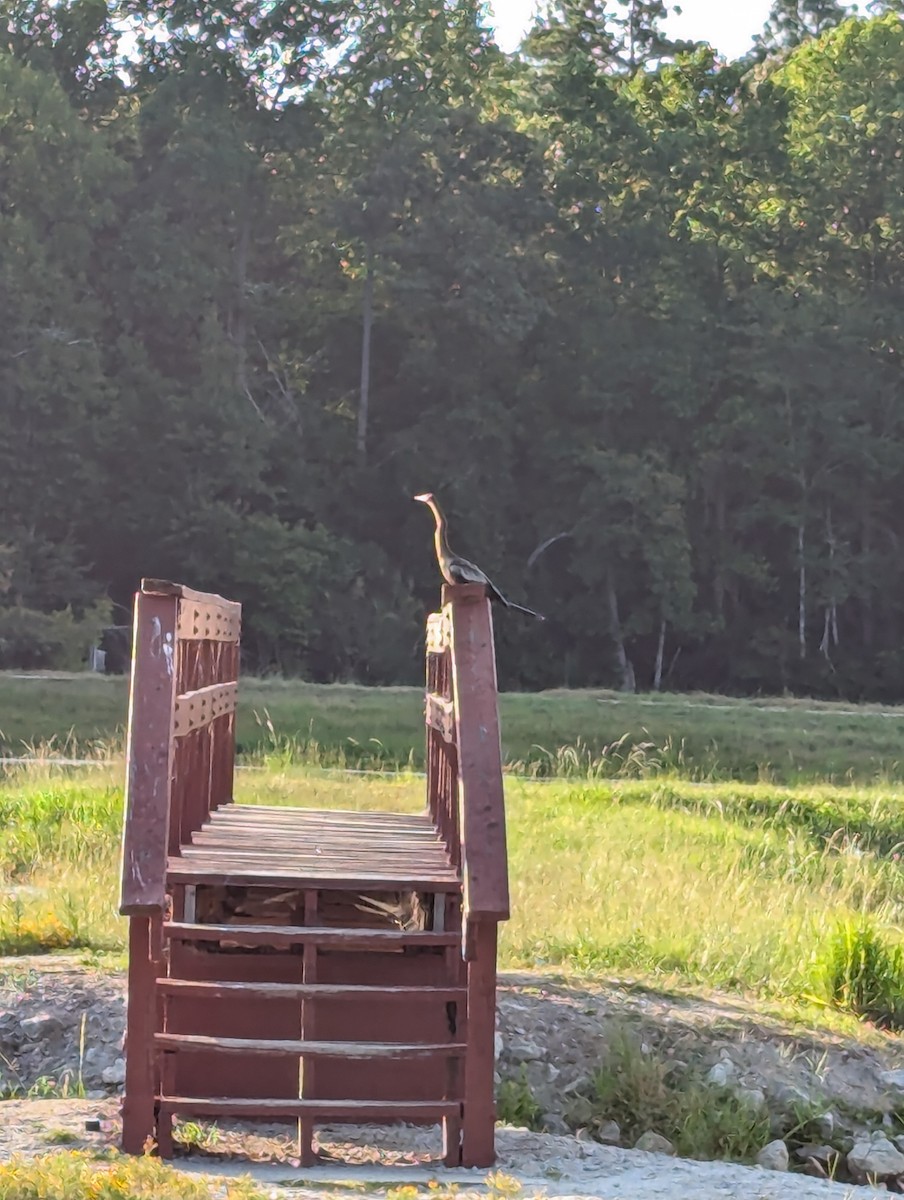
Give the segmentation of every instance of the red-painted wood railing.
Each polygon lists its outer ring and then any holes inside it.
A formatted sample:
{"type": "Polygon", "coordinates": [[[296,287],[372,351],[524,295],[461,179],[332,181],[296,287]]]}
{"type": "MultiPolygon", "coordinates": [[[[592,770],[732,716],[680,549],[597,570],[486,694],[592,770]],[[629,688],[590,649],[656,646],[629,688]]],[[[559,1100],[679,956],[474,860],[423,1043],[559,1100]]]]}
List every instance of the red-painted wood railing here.
{"type": "Polygon", "coordinates": [[[212,809],[231,799],[234,764],[234,729],[238,671],[241,608],[239,604],[164,581],[144,580],[135,599],[120,911],[127,916],[161,914],[165,904],[166,861],[203,824],[212,809]]]}
{"type": "Polygon", "coordinates": [[[446,585],[443,589],[443,610],[429,617],[427,633],[427,697],[426,701],[428,808],[463,875],[465,915],[473,919],[505,920],[510,916],[504,803],[493,629],[489,602],[483,585],[446,585]]]}

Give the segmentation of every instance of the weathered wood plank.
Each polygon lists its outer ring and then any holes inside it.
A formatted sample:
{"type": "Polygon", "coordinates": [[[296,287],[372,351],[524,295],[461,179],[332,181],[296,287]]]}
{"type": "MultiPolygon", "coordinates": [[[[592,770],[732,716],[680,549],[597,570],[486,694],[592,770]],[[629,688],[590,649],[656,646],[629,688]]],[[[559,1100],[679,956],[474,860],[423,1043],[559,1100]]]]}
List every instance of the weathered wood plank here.
{"type": "Polygon", "coordinates": [[[212,641],[236,643],[240,641],[241,631],[241,607],[188,599],[179,599],[177,626],[179,639],[187,641],[212,641]]]}
{"type": "Polygon", "coordinates": [[[437,1121],[460,1110],[460,1101],[405,1101],[225,1098],[211,1098],[160,1096],[158,1102],[162,1111],[196,1115],[293,1117],[302,1116],[338,1121],[384,1122],[411,1120],[421,1122],[432,1120],[437,1121]]]}
{"type": "Polygon", "coordinates": [[[241,604],[227,599],[217,594],[201,592],[171,581],[149,578],[141,579],[140,590],[143,594],[171,597],[188,600],[199,603],[215,605],[229,611],[241,613],[241,604]]]}
{"type": "Polygon", "coordinates": [[[466,1048],[463,1043],[384,1043],[257,1039],[216,1037],[199,1035],[157,1033],[154,1038],[158,1048],[164,1050],[195,1052],[199,1051],[243,1054],[282,1055],[328,1059],[349,1059],[353,1060],[376,1059],[393,1060],[441,1057],[463,1054],[466,1048]]]}
{"type": "Polygon", "coordinates": [[[433,868],[448,868],[447,860],[441,850],[393,853],[385,850],[369,854],[366,848],[357,849],[349,848],[345,851],[317,846],[274,849],[263,847],[259,849],[250,848],[242,843],[212,844],[201,841],[183,848],[182,855],[187,861],[199,857],[221,860],[272,863],[277,866],[289,862],[308,862],[333,867],[372,865],[376,870],[383,864],[394,868],[423,865],[433,868]]]}
{"type": "Polygon", "coordinates": [[[165,879],[173,757],[172,717],[176,688],[176,597],[139,593],[135,599],[127,755],[127,772],[122,851],[122,879],[120,911],[124,916],[161,912],[165,902],[165,879]]]}
{"type": "Polygon", "coordinates": [[[394,826],[398,825],[431,827],[430,819],[420,814],[371,811],[367,810],[347,810],[258,805],[241,803],[232,805],[222,811],[223,818],[267,814],[269,820],[282,818],[304,822],[319,823],[326,820],[337,820],[350,826],[361,824],[379,823],[394,826]]]}
{"type": "Polygon", "coordinates": [[[391,986],[309,983],[283,983],[252,981],[215,981],[166,978],[157,983],[159,991],[164,994],[200,996],[212,999],[219,999],[237,995],[250,998],[267,999],[327,999],[331,1002],[364,998],[369,1000],[396,999],[430,1002],[465,1002],[468,990],[460,987],[416,986],[391,986]]]}
{"type": "Polygon", "coordinates": [[[164,926],[164,935],[172,940],[189,941],[226,941],[248,946],[265,945],[279,947],[315,943],[320,947],[345,948],[396,946],[445,946],[457,944],[457,934],[372,928],[348,929],[307,926],[233,925],[213,925],[182,922],[172,922],[164,926]]]}
{"type": "Polygon", "coordinates": [[[404,889],[443,892],[458,892],[462,885],[454,873],[420,870],[416,872],[372,872],[352,871],[340,873],[331,869],[315,869],[290,863],[275,867],[210,862],[202,859],[187,860],[181,857],[171,857],[166,878],[172,883],[216,884],[226,886],[259,886],[289,888],[303,888],[308,885],[331,890],[389,890],[404,889]]]}
{"type": "Polygon", "coordinates": [[[232,681],[211,685],[179,695],[174,699],[173,736],[179,738],[206,726],[219,717],[236,711],[238,682],[232,681]]]}

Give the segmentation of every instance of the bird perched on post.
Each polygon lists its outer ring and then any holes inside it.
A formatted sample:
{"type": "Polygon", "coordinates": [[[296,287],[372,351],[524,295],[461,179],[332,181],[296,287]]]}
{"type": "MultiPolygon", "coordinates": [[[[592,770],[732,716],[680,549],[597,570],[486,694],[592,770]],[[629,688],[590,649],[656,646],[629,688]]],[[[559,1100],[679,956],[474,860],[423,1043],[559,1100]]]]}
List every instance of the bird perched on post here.
{"type": "Polygon", "coordinates": [[[434,538],[437,558],[443,578],[450,584],[482,584],[486,586],[489,597],[506,607],[525,613],[541,621],[546,620],[541,614],[508,600],[477,565],[454,553],[449,546],[446,534],[446,520],[433,493],[415,495],[414,499],[427,505],[432,511],[435,521],[435,534],[434,538]]]}

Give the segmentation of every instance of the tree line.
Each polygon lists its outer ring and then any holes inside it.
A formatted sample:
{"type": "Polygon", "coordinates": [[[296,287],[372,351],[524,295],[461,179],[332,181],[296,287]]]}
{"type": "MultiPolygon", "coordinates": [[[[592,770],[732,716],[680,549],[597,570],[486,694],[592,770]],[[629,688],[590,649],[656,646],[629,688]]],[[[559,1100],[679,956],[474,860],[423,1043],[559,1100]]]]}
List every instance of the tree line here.
{"type": "Polygon", "coordinates": [[[499,51],[478,0],[285,0],[272,3],[3,0],[0,37],[0,666],[68,665],[103,626],[126,623],[129,597],[141,575],[176,578],[245,603],[245,667],[321,679],[408,683],[421,677],[421,622],[438,598],[429,516],[411,495],[435,490],[447,510],[454,548],[481,564],[508,594],[547,614],[544,626],[505,613],[496,620],[501,683],[508,688],[605,685],[896,698],[904,685],[904,383],[901,363],[904,298],[904,34],[899,3],[876,3],[856,16],[834,0],[779,0],[751,53],[738,62],[666,35],[661,0],[554,0],[514,55],[499,51]]]}

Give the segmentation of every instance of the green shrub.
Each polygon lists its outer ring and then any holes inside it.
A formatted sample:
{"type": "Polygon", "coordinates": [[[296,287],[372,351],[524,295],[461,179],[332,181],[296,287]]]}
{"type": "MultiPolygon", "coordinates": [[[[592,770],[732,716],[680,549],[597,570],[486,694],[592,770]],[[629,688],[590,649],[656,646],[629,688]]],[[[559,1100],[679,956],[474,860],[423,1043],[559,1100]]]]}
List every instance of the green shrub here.
{"type": "Polygon", "coordinates": [[[839,922],[820,955],[819,966],[830,1001],[837,1008],[868,1018],[881,1027],[899,1029],[904,1027],[904,954],[900,945],[891,943],[870,918],[862,916],[839,922]]]}

